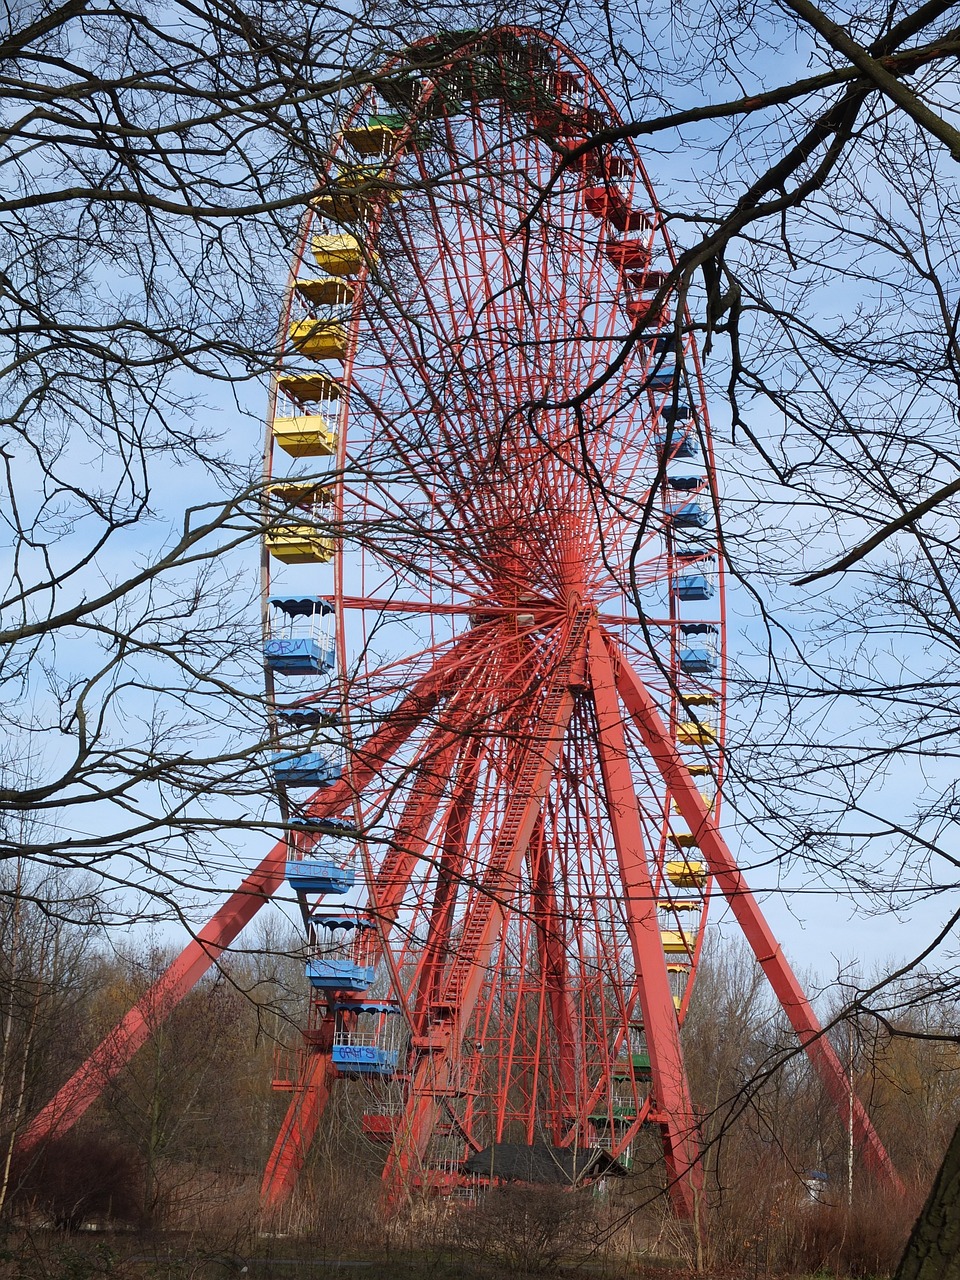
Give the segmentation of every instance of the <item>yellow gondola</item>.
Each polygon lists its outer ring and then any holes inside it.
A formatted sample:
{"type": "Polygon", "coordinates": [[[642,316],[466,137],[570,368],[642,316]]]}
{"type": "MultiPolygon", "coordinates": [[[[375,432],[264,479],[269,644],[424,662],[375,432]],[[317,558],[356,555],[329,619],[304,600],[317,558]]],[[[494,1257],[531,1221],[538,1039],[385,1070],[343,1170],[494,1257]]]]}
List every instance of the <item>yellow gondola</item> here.
{"type": "Polygon", "coordinates": [[[325,400],[335,400],[340,398],[343,388],[339,381],[322,370],[305,374],[281,374],[277,380],[277,390],[301,406],[325,400]]]}
{"type": "Polygon", "coordinates": [[[266,533],[266,543],[268,551],[277,559],[287,564],[326,563],[333,559],[335,552],[335,540],[322,534],[312,526],[304,524],[284,524],[272,526],[266,533]]]}
{"type": "Polygon", "coordinates": [[[347,234],[318,234],[313,237],[312,246],[314,257],[321,271],[329,275],[340,276],[350,276],[359,273],[364,263],[364,256],[360,242],[355,236],[347,234]]]}
{"type": "Polygon", "coordinates": [[[685,705],[693,707],[716,707],[718,700],[715,694],[707,693],[693,693],[691,694],[683,695],[682,700],[685,705]]]}
{"type": "Polygon", "coordinates": [[[288,416],[278,415],[274,417],[271,427],[276,444],[292,457],[314,457],[335,455],[337,447],[337,433],[329,428],[327,420],[320,414],[300,414],[288,416]]]}
{"type": "Polygon", "coordinates": [[[674,887],[682,889],[702,888],[706,885],[707,873],[706,863],[699,861],[691,862],[685,860],[681,861],[667,861],[665,869],[666,878],[674,887]]]}
{"type": "Polygon", "coordinates": [[[298,280],[295,285],[297,293],[311,306],[332,305],[346,305],[352,303],[355,295],[355,284],[339,276],[326,276],[319,278],[298,280]]]}
{"type": "Polygon", "coordinates": [[[690,832],[671,833],[669,838],[676,848],[683,850],[698,847],[698,842],[695,836],[690,832]]]}
{"type": "Polygon", "coordinates": [[[674,930],[661,930],[661,943],[666,954],[687,954],[693,950],[696,941],[695,935],[688,931],[674,930]]]}
{"type": "Polygon", "coordinates": [[[717,733],[715,728],[709,724],[690,721],[680,722],[677,728],[677,742],[682,745],[714,745],[717,741],[717,733]]]}
{"type": "Polygon", "coordinates": [[[381,124],[369,124],[365,126],[353,126],[344,130],[340,136],[343,142],[347,143],[357,154],[367,157],[384,156],[388,154],[395,148],[399,135],[399,129],[381,124]]]}
{"type": "MultiPolygon", "coordinates": [[[[704,791],[700,791],[700,795],[708,811],[712,810],[715,797],[704,791]]],[[[674,798],[671,803],[671,809],[674,814],[678,814],[682,811],[674,798]]]]}
{"type": "Polygon", "coordinates": [[[310,359],[343,359],[346,353],[347,345],[346,327],[337,321],[317,320],[308,318],[292,322],[289,329],[290,341],[300,354],[310,359]]]}
{"type": "MultiPolygon", "coordinates": [[[[287,564],[328,563],[335,555],[336,545],[334,538],[317,527],[316,523],[309,523],[298,517],[297,511],[286,511],[271,522],[265,536],[267,550],[277,559],[287,564]]],[[[268,486],[267,492],[271,501],[280,504],[285,508],[297,508],[315,520],[319,512],[333,501],[333,492],[323,485],[282,482],[268,486]]]]}

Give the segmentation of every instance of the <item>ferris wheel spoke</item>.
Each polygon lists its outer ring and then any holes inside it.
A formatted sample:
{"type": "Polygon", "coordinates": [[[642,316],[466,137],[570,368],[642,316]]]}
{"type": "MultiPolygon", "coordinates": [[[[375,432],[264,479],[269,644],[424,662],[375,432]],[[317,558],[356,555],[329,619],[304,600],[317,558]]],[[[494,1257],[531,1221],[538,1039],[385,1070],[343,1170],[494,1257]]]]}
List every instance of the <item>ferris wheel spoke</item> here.
{"type": "MultiPolygon", "coordinates": [[[[370,398],[371,410],[376,418],[378,431],[402,457],[406,454],[408,461],[408,481],[414,481],[434,504],[436,500],[426,477],[436,477],[441,466],[466,489],[468,477],[462,467],[464,450],[452,448],[453,442],[446,436],[445,424],[449,406],[444,397],[435,390],[435,382],[443,387],[450,379],[438,370],[427,370],[413,358],[414,346],[406,329],[410,323],[409,318],[378,315],[373,331],[384,369],[390,371],[390,392],[399,396],[406,406],[406,413],[401,422],[429,420],[436,435],[424,440],[415,432],[404,434],[394,426],[392,414],[376,410],[374,397],[370,398]]],[[[429,280],[421,275],[420,284],[423,298],[432,326],[444,333],[443,325],[449,325],[449,316],[442,321],[433,299],[433,291],[429,280]]]]}
{"type": "Polygon", "coordinates": [[[363,597],[345,595],[341,597],[341,605],[347,610],[362,610],[379,613],[447,615],[457,617],[468,617],[477,610],[475,604],[451,604],[423,599],[413,601],[394,599],[385,596],[363,597]]]}
{"type": "Polygon", "coordinates": [[[393,1197],[402,1194],[410,1167],[421,1162],[438,1115],[438,1093],[450,1087],[454,1058],[481,992],[484,976],[514,887],[572,714],[574,701],[570,686],[572,664],[582,656],[590,617],[585,611],[576,618],[569,630],[563,652],[553,668],[538,717],[527,740],[520,746],[514,785],[486,862],[482,881],[460,935],[458,950],[438,988],[437,1021],[428,1031],[428,1044],[413,1069],[409,1098],[402,1126],[405,1142],[392,1146],[383,1177],[393,1197]]]}

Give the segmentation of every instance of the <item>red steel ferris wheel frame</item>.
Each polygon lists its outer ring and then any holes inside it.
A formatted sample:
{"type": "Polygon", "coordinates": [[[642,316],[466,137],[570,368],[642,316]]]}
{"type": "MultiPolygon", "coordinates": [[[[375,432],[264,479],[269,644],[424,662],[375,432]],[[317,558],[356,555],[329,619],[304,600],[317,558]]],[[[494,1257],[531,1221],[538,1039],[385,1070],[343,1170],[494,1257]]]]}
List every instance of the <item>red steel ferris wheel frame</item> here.
{"type": "MultiPolygon", "coordinates": [[[[661,938],[657,899],[664,894],[670,803],[679,811],[833,1101],[844,1108],[851,1104],[842,1069],[719,832],[717,809],[704,802],[675,739],[685,706],[677,659],[679,615],[672,590],[663,632],[668,638],[640,673],[625,633],[600,620],[606,601],[591,598],[591,582],[577,567],[586,535],[559,500],[548,529],[552,547],[565,546],[562,584],[530,605],[519,598],[491,601],[481,565],[469,559],[460,565],[472,604],[383,598],[364,576],[356,596],[347,595],[344,556],[335,561],[337,604],[362,616],[424,612],[455,620],[470,611],[474,629],[442,643],[433,632],[411,669],[418,673],[414,689],[362,747],[353,736],[351,699],[356,691],[344,681],[341,703],[352,745],[345,780],[315,795],[303,810],[313,818],[353,810],[362,819],[365,792],[398,762],[410,779],[395,818],[389,852],[376,864],[367,852],[367,915],[377,923],[379,952],[396,983],[400,965],[392,953],[392,934],[412,901],[429,926],[406,1007],[412,1036],[406,1095],[385,1166],[386,1185],[397,1199],[422,1172],[439,1114],[462,1095],[462,1044],[504,1017],[494,986],[507,980],[516,1006],[532,995],[524,976],[504,978],[505,931],[515,928],[536,974],[549,1028],[531,1021],[511,1037],[500,1030],[499,1077],[528,1092],[519,1112],[499,1100],[493,1133],[498,1140],[522,1112],[530,1140],[541,1105],[554,1146],[576,1146],[590,1130],[592,1110],[612,1085],[585,1074],[581,1054],[587,998],[567,927],[581,928],[557,895],[565,864],[557,848],[558,772],[588,758],[595,766],[593,810],[608,824],[606,882],[620,885],[626,910],[625,943],[636,977],[618,996],[620,1027],[612,1052],[626,1045],[629,1020],[642,1021],[651,1075],[650,1095],[620,1139],[621,1149],[646,1119],[658,1125],[663,1138],[671,1195],[682,1216],[697,1212],[700,1146],[680,1048],[678,1014],[661,938]],[[641,744],[665,797],[659,850],[652,850],[647,808],[638,800],[637,743],[641,744]],[[504,793],[484,799],[483,735],[495,736],[504,793]],[[497,654],[512,707],[484,687],[483,660],[497,654]],[[490,822],[482,866],[470,861],[478,822],[490,822]],[[556,1070],[544,1072],[526,1043],[535,1031],[540,1052],[548,1044],[556,1070]],[[479,728],[476,709],[484,697],[492,729],[479,728]],[[578,737],[590,731],[590,753],[576,756],[578,737]]],[[[28,1147],[72,1124],[281,884],[287,842],[281,840],[145,997],[30,1125],[19,1145],[28,1147]]],[[[289,1109],[264,1176],[264,1201],[278,1205],[293,1188],[337,1076],[332,1065],[333,1012],[319,1003],[289,1109]]],[[[462,303],[455,278],[445,275],[436,298],[425,275],[417,275],[429,324],[437,332],[462,303]]],[[[517,449],[513,457],[525,474],[518,505],[523,518],[543,500],[537,489],[550,457],[517,449]]],[[[868,1161],[881,1177],[897,1178],[863,1108],[856,1102],[852,1120],[868,1161]]],[[[495,544],[504,580],[523,578],[522,538],[495,544]]],[[[367,277],[361,272],[351,351],[344,365],[344,387],[353,393],[360,302],[367,277]]],[[[511,368],[503,406],[528,404],[531,385],[511,368]]],[[[555,322],[544,312],[530,327],[532,343],[548,347],[555,322]]],[[[464,246],[479,239],[477,215],[471,211],[455,221],[464,246]]],[[[583,263],[567,257],[560,270],[579,281],[569,298],[589,289],[583,263]]],[[[342,430],[336,463],[344,491],[350,485],[347,431],[342,430]]],[[[423,459],[390,435],[401,465],[414,477],[423,459]]],[[[450,437],[446,464],[466,483],[472,473],[450,437]]],[[[454,1121],[476,1150],[471,1103],[461,1104],[454,1121]]],[[[665,567],[639,569],[673,581],[678,560],[669,532],[665,567]]],[[[588,70],[554,40],[537,36],[532,43],[560,52],[587,80],[588,70]]],[[[464,309],[469,326],[481,332],[491,306],[464,309]]],[[[446,407],[423,378],[428,407],[442,425],[446,407]]],[[[638,522],[643,528],[656,512],[656,486],[651,485],[638,522]]],[[[701,386],[696,348],[687,338],[682,352],[701,386]]],[[[362,502],[373,517],[381,498],[368,484],[362,502]]],[[[348,670],[346,628],[338,630],[341,671],[348,670]]],[[[714,472],[708,432],[700,434],[709,477],[714,472]]],[[[501,512],[492,489],[487,510],[494,531],[501,512]]],[[[607,1013],[595,1001],[588,1018],[604,1024],[607,1013]]],[[[427,187],[428,206],[438,221],[437,194],[427,187]]],[[[444,586],[444,569],[430,560],[430,573],[444,586]]],[[[483,272],[496,279],[497,263],[484,260],[483,272]]],[[[404,682],[399,669],[389,676],[394,689],[404,682]]],[[[702,930],[688,968],[695,968],[702,930]]],[[[682,1018],[690,986],[678,1003],[682,1018]]],[[[532,34],[508,29],[520,41],[532,34]]]]}

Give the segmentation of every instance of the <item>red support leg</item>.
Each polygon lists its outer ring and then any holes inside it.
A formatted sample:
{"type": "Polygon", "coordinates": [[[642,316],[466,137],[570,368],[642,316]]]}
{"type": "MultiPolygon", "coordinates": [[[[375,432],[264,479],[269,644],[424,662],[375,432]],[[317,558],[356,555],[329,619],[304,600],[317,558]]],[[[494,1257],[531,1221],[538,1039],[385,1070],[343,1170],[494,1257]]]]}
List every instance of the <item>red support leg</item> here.
{"type": "Polygon", "coordinates": [[[556,1078],[551,1077],[547,1084],[552,1101],[550,1123],[553,1143],[562,1145],[564,1128],[576,1112],[577,1083],[576,1076],[577,1047],[575,1042],[570,980],[567,959],[566,940],[563,935],[563,917],[557,902],[552,862],[546,844],[544,824],[541,820],[527,855],[531,873],[532,898],[540,967],[550,1008],[552,1024],[556,1041],[556,1078]]]}
{"type": "Polygon", "coordinates": [[[670,987],[657,916],[654,888],[644,854],[644,838],[623,729],[623,719],[610,662],[598,627],[591,631],[588,654],[591,682],[598,722],[598,754],[623,887],[627,901],[630,939],[639,982],[639,997],[650,1062],[655,1103],[662,1135],[671,1196],[679,1216],[693,1219],[697,1209],[697,1193],[702,1180],[701,1154],[680,1043],[679,1025],[670,987]]]}
{"type": "Polygon", "coordinates": [[[713,878],[723,894],[811,1062],[839,1113],[845,1118],[852,1106],[855,1135],[869,1167],[883,1180],[898,1188],[903,1186],[860,1100],[851,1096],[847,1075],[736,863],[664,723],[654,700],[609,637],[607,642],[618,668],[617,682],[621,698],[633,718],[646,747],[670,789],[681,814],[694,835],[713,878]]]}
{"type": "Polygon", "coordinates": [[[417,993],[413,1017],[413,1032],[417,1035],[425,1035],[431,1009],[437,998],[437,990],[449,952],[450,935],[457,895],[462,876],[464,849],[468,837],[480,766],[480,740],[475,737],[467,742],[445,823],[437,877],[428,923],[428,931],[415,980],[417,993]]]}
{"type": "Polygon", "coordinates": [[[450,777],[455,769],[457,758],[465,749],[461,735],[443,726],[435,730],[415,766],[417,781],[416,789],[406,802],[393,833],[392,846],[382,862],[366,904],[366,910],[380,922],[382,939],[385,943],[402,907],[409,880],[419,860],[426,857],[431,842],[431,827],[450,777]]]}
{"type": "Polygon", "coordinates": [[[277,1208],[288,1198],[302,1169],[330,1094],[333,1081],[333,1070],[331,1052],[333,1036],[332,1019],[326,1019],[323,1026],[323,1040],[303,1055],[292,1099],[265,1170],[261,1186],[261,1201],[267,1208],[277,1208]]]}
{"type": "Polygon", "coordinates": [[[286,841],[280,841],[210,920],[138,1002],[30,1123],[18,1141],[18,1148],[24,1152],[43,1141],[66,1133],[98,1098],[106,1086],[120,1071],[276,891],[284,876],[286,841]]]}

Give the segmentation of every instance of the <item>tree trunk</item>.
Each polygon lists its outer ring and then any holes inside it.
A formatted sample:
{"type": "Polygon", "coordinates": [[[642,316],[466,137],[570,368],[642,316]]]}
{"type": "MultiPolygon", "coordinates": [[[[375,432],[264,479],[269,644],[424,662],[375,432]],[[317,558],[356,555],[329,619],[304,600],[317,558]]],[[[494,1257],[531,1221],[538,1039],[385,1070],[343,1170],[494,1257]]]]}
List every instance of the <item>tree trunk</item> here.
{"type": "Polygon", "coordinates": [[[949,1145],[927,1201],[914,1227],[894,1280],[960,1280],[960,1124],[949,1145]]]}

